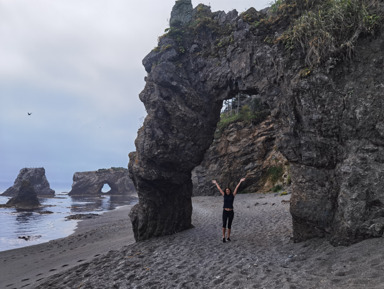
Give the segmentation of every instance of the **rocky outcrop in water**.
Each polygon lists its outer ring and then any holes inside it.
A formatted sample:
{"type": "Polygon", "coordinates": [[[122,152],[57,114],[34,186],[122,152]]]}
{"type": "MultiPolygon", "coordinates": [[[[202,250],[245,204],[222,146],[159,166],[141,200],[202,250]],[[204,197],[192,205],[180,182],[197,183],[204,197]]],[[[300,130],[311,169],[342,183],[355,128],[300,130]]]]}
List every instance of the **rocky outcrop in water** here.
{"type": "Polygon", "coordinates": [[[24,210],[31,210],[36,209],[40,207],[40,203],[38,199],[37,194],[32,185],[32,184],[27,181],[23,181],[20,186],[19,190],[16,196],[12,198],[7,202],[5,206],[8,207],[13,207],[17,209],[24,210]]]}
{"type": "MultiPolygon", "coordinates": [[[[144,59],[143,64],[148,73],[144,90],[140,95],[148,114],[136,140],[136,152],[130,154],[129,170],[139,195],[139,204],[132,209],[131,218],[136,239],[140,240],[155,236],[173,233],[191,227],[191,197],[192,193],[191,170],[200,164],[213,139],[223,100],[231,98],[239,93],[250,95],[262,95],[271,110],[270,122],[273,126],[273,137],[276,148],[289,161],[292,178],[291,212],[293,220],[293,238],[298,241],[318,236],[326,236],[335,244],[349,244],[368,237],[382,236],[384,231],[384,195],[381,191],[383,183],[384,160],[383,156],[384,138],[383,90],[384,86],[383,63],[384,36],[377,34],[375,38],[362,38],[356,43],[355,58],[342,61],[342,52],[336,50],[318,66],[310,67],[304,60],[307,56],[299,49],[293,49],[288,53],[282,42],[275,41],[289,26],[292,18],[283,16],[271,20],[268,10],[259,12],[251,9],[240,15],[235,11],[212,13],[208,6],[200,5],[193,10],[191,21],[180,26],[171,26],[167,34],[159,38],[159,46],[144,59]]],[[[256,176],[259,169],[240,162],[232,170],[256,176]]],[[[263,147],[254,143],[255,154],[263,155],[263,147]]],[[[246,137],[234,132],[233,137],[241,144],[246,137]]],[[[220,171],[219,162],[212,159],[208,165],[217,166],[216,171],[220,171]]],[[[258,136],[256,130],[249,133],[248,139],[258,136]]],[[[360,26],[351,41],[361,35],[360,26]]],[[[237,177],[229,174],[228,178],[237,177]]]]}
{"type": "Polygon", "coordinates": [[[48,181],[46,177],[44,168],[24,168],[20,170],[20,171],[15,181],[13,186],[7,189],[2,195],[5,196],[16,196],[21,188],[23,181],[28,181],[38,196],[54,196],[55,191],[51,189],[48,181]]]}
{"type": "Polygon", "coordinates": [[[135,189],[132,181],[129,177],[128,170],[123,168],[111,168],[109,169],[101,169],[96,171],[82,172],[76,172],[73,177],[73,182],[71,191],[69,193],[70,196],[75,196],[98,195],[104,194],[113,195],[126,195],[135,193],[135,189]],[[103,193],[102,190],[104,185],[106,184],[110,187],[110,191],[103,193]]]}

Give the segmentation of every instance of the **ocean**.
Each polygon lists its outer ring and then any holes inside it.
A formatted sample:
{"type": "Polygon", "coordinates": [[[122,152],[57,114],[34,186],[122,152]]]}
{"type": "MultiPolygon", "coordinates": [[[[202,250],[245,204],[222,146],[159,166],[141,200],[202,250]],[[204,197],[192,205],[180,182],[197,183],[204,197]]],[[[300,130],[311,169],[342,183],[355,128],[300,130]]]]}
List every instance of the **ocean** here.
{"type": "MultiPolygon", "coordinates": [[[[56,193],[55,197],[51,198],[39,198],[40,202],[43,206],[41,209],[30,211],[20,211],[13,208],[0,208],[0,251],[8,250],[43,243],[52,240],[68,236],[73,233],[77,226],[78,220],[67,220],[65,217],[76,214],[86,214],[90,213],[101,214],[107,211],[113,210],[121,206],[134,204],[138,202],[137,196],[117,196],[103,195],[99,197],[72,197],[67,195],[67,193],[56,193]],[[47,211],[53,212],[49,214],[43,213],[47,211]]],[[[0,204],[5,204],[11,197],[0,196],[0,204]]]]}

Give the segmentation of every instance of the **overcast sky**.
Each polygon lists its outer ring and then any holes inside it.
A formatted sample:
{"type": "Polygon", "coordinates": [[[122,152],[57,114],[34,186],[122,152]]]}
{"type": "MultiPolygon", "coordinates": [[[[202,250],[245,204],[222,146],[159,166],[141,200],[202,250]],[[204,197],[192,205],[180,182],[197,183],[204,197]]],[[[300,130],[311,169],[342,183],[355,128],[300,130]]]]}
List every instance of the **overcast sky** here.
{"type": "MultiPolygon", "coordinates": [[[[128,167],[128,153],[135,150],[134,142],[137,132],[146,114],[138,95],[145,85],[144,80],[146,74],[141,61],[157,44],[157,39],[167,27],[174,0],[0,0],[0,192],[12,185],[20,170],[25,167],[44,167],[52,189],[70,189],[74,172],[113,167],[128,167]]],[[[192,1],[194,8],[199,2],[211,6],[212,11],[223,10],[227,12],[233,9],[243,12],[252,6],[259,10],[271,5],[271,0],[210,0],[206,1],[192,1]]]]}

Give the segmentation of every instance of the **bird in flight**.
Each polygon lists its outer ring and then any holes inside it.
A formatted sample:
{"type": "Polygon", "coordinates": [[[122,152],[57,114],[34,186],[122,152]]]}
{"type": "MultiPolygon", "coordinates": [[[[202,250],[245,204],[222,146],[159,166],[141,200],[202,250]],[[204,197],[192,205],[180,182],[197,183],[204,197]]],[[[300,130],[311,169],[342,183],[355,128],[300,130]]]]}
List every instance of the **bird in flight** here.
{"type": "Polygon", "coordinates": [[[33,112],[28,112],[28,116],[30,116],[32,113],[33,112]]]}

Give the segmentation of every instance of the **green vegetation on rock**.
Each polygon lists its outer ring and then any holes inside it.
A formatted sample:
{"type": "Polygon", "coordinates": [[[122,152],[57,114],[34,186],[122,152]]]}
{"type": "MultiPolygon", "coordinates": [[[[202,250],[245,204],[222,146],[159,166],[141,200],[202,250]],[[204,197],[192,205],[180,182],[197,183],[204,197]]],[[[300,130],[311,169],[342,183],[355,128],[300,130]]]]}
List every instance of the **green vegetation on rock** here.
{"type": "Polygon", "coordinates": [[[298,48],[303,50],[305,54],[305,63],[311,67],[317,66],[331,57],[351,57],[357,40],[361,35],[374,34],[379,24],[380,18],[375,1],[369,0],[335,0],[317,1],[299,0],[295,1],[289,0],[280,0],[275,2],[274,6],[274,10],[279,11],[283,11],[285,6],[294,7],[299,11],[300,15],[291,25],[289,29],[282,34],[277,40],[283,42],[288,49],[298,48]]]}
{"type": "Polygon", "coordinates": [[[272,181],[270,182],[275,183],[283,176],[284,170],[282,166],[271,166],[267,171],[267,177],[272,181]]]}
{"type": "MultiPolygon", "coordinates": [[[[161,43],[162,38],[170,38],[174,40],[176,44],[175,50],[180,54],[184,54],[186,52],[185,48],[189,40],[193,40],[198,35],[203,35],[207,33],[214,35],[217,39],[217,48],[223,48],[234,42],[233,34],[234,28],[230,24],[224,25],[219,25],[214,13],[211,12],[210,7],[202,4],[199,4],[194,10],[192,21],[187,24],[172,25],[170,28],[165,29],[165,34],[159,37],[158,42],[161,43]]],[[[152,51],[161,52],[171,48],[171,45],[167,44],[168,45],[155,47],[152,51]]]]}
{"type": "Polygon", "coordinates": [[[280,185],[277,185],[272,188],[272,192],[276,192],[275,193],[280,191],[284,188],[280,185]]]}
{"type": "Polygon", "coordinates": [[[250,123],[254,124],[258,124],[265,120],[266,118],[269,114],[269,110],[255,111],[251,110],[251,108],[247,105],[243,105],[245,106],[242,106],[238,114],[234,114],[228,113],[226,112],[221,114],[221,117],[219,122],[217,125],[217,131],[218,135],[222,135],[221,134],[230,124],[238,122],[250,123]]]}

